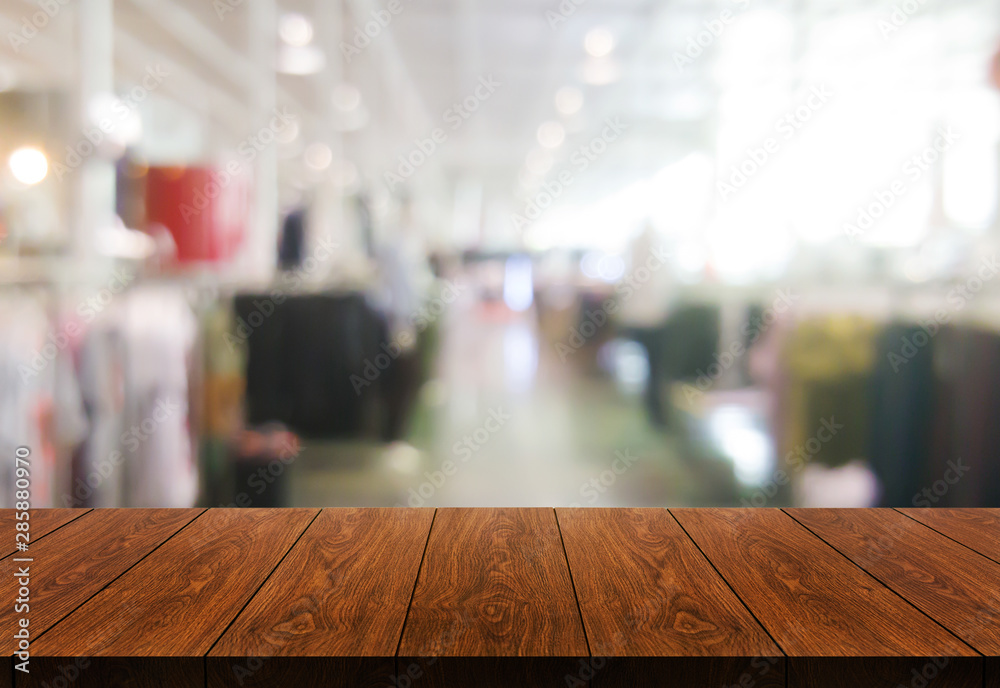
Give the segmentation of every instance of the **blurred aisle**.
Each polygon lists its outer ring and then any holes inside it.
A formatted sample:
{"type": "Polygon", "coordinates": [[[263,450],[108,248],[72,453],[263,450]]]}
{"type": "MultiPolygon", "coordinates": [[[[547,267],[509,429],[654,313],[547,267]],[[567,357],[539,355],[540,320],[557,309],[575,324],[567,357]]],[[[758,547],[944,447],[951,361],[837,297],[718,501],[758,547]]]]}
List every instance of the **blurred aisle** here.
{"type": "Polygon", "coordinates": [[[437,378],[424,387],[408,445],[397,444],[387,447],[334,444],[306,446],[293,471],[293,504],[299,506],[377,505],[456,506],[625,506],[694,505],[708,499],[707,489],[682,461],[673,438],[648,426],[639,396],[622,398],[610,380],[585,376],[571,359],[562,364],[551,347],[540,344],[533,312],[512,314],[474,301],[459,305],[443,326],[437,378]]]}
{"type": "MultiPolygon", "coordinates": [[[[987,507],[1000,503],[1000,112],[1000,4],[994,0],[833,2],[829,0],[651,0],[402,2],[391,12],[364,2],[149,0],[0,3],[8,44],[0,49],[0,456],[31,456],[30,507],[573,505],[987,507]]],[[[0,464],[0,508],[23,501],[26,477],[9,460],[0,464]]]]}

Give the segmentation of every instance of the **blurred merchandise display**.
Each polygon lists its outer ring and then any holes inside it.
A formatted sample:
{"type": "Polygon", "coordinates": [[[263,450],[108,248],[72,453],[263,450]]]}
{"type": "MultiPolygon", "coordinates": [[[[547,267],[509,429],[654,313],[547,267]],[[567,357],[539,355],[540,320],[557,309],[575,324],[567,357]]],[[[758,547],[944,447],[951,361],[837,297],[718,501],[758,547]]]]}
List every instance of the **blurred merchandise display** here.
{"type": "MultiPolygon", "coordinates": [[[[1000,212],[1000,5],[994,0],[910,0],[906,3],[732,2],[616,2],[587,9],[565,0],[557,13],[503,0],[396,4],[406,10],[387,24],[363,1],[62,0],[0,5],[7,46],[0,55],[0,454],[32,449],[32,506],[540,505],[641,506],[793,505],[1000,506],[1000,212]]],[[[16,475],[0,462],[0,507],[12,504],[16,475]]]]}
{"type": "Polygon", "coordinates": [[[173,236],[177,247],[177,260],[182,263],[202,261],[227,261],[233,258],[241,244],[248,219],[249,199],[248,174],[238,167],[235,172],[227,168],[165,167],[150,167],[146,174],[146,222],[165,226],[173,236]]]}

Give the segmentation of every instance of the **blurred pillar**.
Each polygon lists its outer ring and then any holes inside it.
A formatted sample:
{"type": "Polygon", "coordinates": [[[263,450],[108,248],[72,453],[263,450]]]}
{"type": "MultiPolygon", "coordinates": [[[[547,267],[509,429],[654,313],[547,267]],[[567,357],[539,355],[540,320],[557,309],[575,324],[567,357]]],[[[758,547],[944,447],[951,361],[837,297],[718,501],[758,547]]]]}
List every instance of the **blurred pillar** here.
{"type": "MultiPolygon", "coordinates": [[[[70,145],[79,151],[89,132],[97,131],[91,111],[92,105],[99,96],[114,93],[113,51],[114,37],[113,12],[113,0],[80,0],[77,9],[77,58],[78,70],[74,100],[73,126],[70,135],[70,145]]],[[[96,239],[98,229],[113,224],[115,216],[115,162],[103,158],[98,150],[92,150],[89,155],[83,156],[79,167],[71,177],[72,252],[81,268],[88,269],[97,256],[96,239]]]]}
{"type": "Polygon", "coordinates": [[[346,160],[342,133],[333,125],[339,115],[333,104],[333,90],[345,80],[343,57],[340,46],[343,27],[343,3],[339,0],[315,0],[315,10],[317,42],[326,55],[327,67],[317,77],[315,83],[322,124],[316,138],[328,145],[332,153],[331,167],[322,173],[322,177],[317,183],[317,191],[311,211],[312,215],[310,245],[314,247],[329,243],[338,245],[337,253],[329,263],[316,270],[315,279],[320,281],[326,278],[338,257],[353,249],[357,239],[352,234],[353,226],[349,226],[345,206],[344,189],[333,182],[346,160]]]}
{"type": "MultiPolygon", "coordinates": [[[[245,257],[246,267],[254,276],[265,277],[273,273],[277,262],[278,207],[277,145],[267,145],[260,150],[254,161],[254,175],[252,187],[252,211],[250,216],[245,257]]],[[[266,127],[274,115],[277,104],[276,56],[277,39],[276,35],[277,13],[275,0],[254,0],[246,4],[248,12],[248,41],[251,63],[257,78],[249,95],[253,122],[257,128],[266,127]]]]}

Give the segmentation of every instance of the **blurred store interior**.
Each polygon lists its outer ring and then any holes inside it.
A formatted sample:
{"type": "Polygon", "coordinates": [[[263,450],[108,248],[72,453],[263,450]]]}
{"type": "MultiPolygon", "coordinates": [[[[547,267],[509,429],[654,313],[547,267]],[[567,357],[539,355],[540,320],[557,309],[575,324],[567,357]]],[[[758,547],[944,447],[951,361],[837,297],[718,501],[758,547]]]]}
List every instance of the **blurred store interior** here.
{"type": "Polygon", "coordinates": [[[979,0],[0,0],[0,456],[0,506],[13,507],[15,448],[30,449],[32,506],[1000,506],[1000,218],[1000,3],[979,0]]]}

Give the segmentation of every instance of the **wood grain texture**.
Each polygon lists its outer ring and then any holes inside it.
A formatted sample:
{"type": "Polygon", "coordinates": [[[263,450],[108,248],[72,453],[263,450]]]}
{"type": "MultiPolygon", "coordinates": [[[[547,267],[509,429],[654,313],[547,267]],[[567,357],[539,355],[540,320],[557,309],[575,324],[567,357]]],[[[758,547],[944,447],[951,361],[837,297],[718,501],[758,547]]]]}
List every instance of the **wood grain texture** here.
{"type": "MultiPolygon", "coordinates": [[[[88,513],[91,509],[77,509],[60,508],[56,509],[29,509],[30,536],[29,551],[30,545],[70,522],[83,516],[88,513]]],[[[0,557],[7,557],[13,555],[17,550],[14,536],[17,511],[13,509],[1,509],[0,514],[0,533],[9,534],[0,545],[0,557]]]]}
{"type": "Polygon", "coordinates": [[[1000,509],[955,509],[921,508],[905,508],[897,510],[905,515],[926,525],[931,528],[995,561],[1000,563],[1000,509]]]}
{"type": "Polygon", "coordinates": [[[1000,656],[1000,565],[894,510],[888,509],[787,509],[787,513],[859,566],[984,655],[1000,656]]]}
{"type": "Polygon", "coordinates": [[[573,659],[587,657],[589,653],[553,509],[438,509],[402,638],[397,667],[402,674],[414,667],[422,672],[421,685],[430,687],[471,685],[502,688],[508,685],[562,685],[566,675],[576,671],[573,659]],[[533,682],[518,683],[529,676],[533,682]]]}
{"type": "MultiPolygon", "coordinates": [[[[83,671],[74,688],[105,686],[188,685],[192,677],[197,686],[204,686],[204,656],[258,589],[319,511],[312,509],[210,509],[37,640],[32,653],[39,658],[51,658],[56,665],[74,657],[99,658],[116,669],[118,680],[109,683],[103,671],[83,671]]],[[[31,678],[36,681],[52,681],[58,676],[34,671],[31,678]]]]}
{"type": "Polygon", "coordinates": [[[434,515],[433,509],[326,509],[318,516],[272,576],[212,650],[207,665],[209,688],[271,686],[291,681],[295,686],[387,686],[394,671],[394,659],[434,515]],[[312,658],[308,661],[285,661],[290,658],[312,658]]]}
{"type": "MultiPolygon", "coordinates": [[[[30,591],[30,629],[34,637],[38,637],[195,518],[202,511],[197,509],[99,509],[66,525],[39,542],[29,552],[32,562],[15,562],[13,557],[0,561],[0,599],[13,600],[17,595],[19,582],[15,575],[23,566],[28,566],[30,591]]],[[[14,627],[21,614],[15,614],[13,605],[0,606],[0,628],[14,627]]],[[[0,640],[0,652],[8,656],[17,649],[12,638],[5,634],[0,640]]]]}
{"type": "MultiPolygon", "coordinates": [[[[30,536],[29,549],[25,556],[31,557],[33,545],[61,527],[87,514],[91,509],[33,509],[29,509],[30,536]]],[[[3,542],[0,546],[0,556],[7,561],[18,552],[15,540],[16,509],[0,509],[0,533],[3,533],[3,542]]],[[[12,688],[13,663],[9,653],[4,653],[0,662],[0,688],[12,688]]],[[[3,599],[5,603],[4,610],[7,611],[6,603],[15,599],[6,595],[3,599]]],[[[10,628],[5,622],[0,628],[10,628]]],[[[5,635],[5,643],[10,641],[5,635]]]]}
{"type": "Polygon", "coordinates": [[[558,519],[592,654],[596,657],[617,658],[600,667],[592,666],[594,687],[654,685],[658,677],[668,676],[685,686],[717,686],[739,684],[745,675],[753,677],[757,686],[784,686],[784,656],[666,509],[556,509],[558,519]]]}
{"type": "MultiPolygon", "coordinates": [[[[1000,563],[989,559],[997,538],[997,510],[639,510],[463,509],[219,510],[46,511],[32,530],[32,611],[33,637],[31,675],[14,674],[9,654],[4,657],[0,688],[47,687],[259,688],[273,685],[402,688],[544,686],[724,688],[882,686],[889,688],[1000,688],[1000,563]]],[[[12,557],[0,563],[0,588],[11,597],[12,557]]],[[[11,625],[10,609],[0,608],[0,628],[11,625]]]]}
{"type": "Polygon", "coordinates": [[[781,511],[774,509],[672,509],[674,516],[788,656],[789,688],[823,688],[847,685],[910,686],[911,670],[923,670],[928,657],[945,657],[950,659],[933,684],[945,688],[974,688],[982,682],[982,662],[977,653],[867,574],[781,511]],[[830,660],[816,663],[817,657],[830,660]]]}

